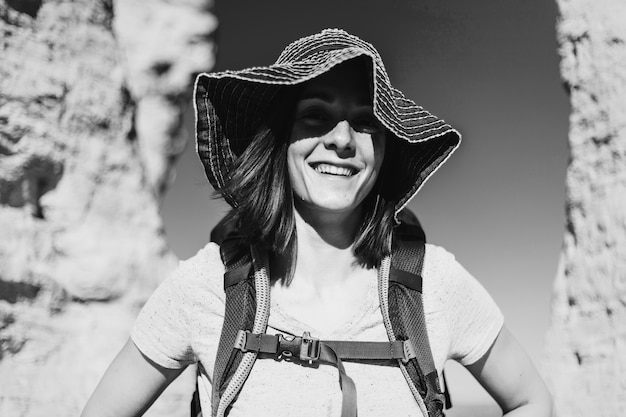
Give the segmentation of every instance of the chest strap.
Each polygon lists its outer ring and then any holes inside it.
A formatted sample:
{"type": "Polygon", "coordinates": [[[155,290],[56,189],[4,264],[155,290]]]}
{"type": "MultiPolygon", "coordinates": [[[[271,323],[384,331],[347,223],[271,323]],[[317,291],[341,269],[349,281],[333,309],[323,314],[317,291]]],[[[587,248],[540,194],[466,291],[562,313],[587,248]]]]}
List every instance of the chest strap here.
{"type": "Polygon", "coordinates": [[[321,360],[321,346],[325,345],[332,349],[340,359],[359,360],[390,360],[399,359],[405,362],[416,356],[411,341],[376,342],[360,341],[342,341],[320,340],[311,336],[309,332],[305,332],[302,336],[287,336],[280,334],[273,335],[252,333],[248,331],[239,331],[235,342],[234,347],[243,352],[252,352],[274,354],[287,358],[293,358],[309,362],[321,360]]]}
{"type": "Polygon", "coordinates": [[[271,354],[287,359],[293,359],[311,363],[316,362],[324,362],[335,366],[339,373],[339,382],[342,393],[342,410],[341,417],[356,417],[357,413],[356,387],[352,379],[346,373],[341,359],[360,360],[401,360],[405,363],[416,356],[411,341],[375,342],[351,341],[332,341],[320,340],[311,336],[309,332],[305,332],[302,336],[286,336],[281,334],[273,335],[240,330],[235,341],[233,352],[239,351],[271,354]]]}

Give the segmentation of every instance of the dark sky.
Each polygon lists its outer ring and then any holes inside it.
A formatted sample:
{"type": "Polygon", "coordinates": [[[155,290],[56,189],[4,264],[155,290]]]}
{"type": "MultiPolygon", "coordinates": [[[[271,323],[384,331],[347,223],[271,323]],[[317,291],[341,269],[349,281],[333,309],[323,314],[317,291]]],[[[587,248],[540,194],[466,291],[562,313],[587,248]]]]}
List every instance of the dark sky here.
{"type": "MultiPolygon", "coordinates": [[[[219,20],[217,70],[232,69],[271,64],[287,43],[327,27],[342,28],[374,44],[381,54],[394,85],[419,104],[451,124],[464,135],[461,147],[424,187],[410,205],[423,222],[429,241],[445,247],[488,289],[502,309],[509,326],[538,365],[541,359],[543,338],[548,326],[550,294],[556,271],[564,226],[565,174],[568,157],[567,140],[569,103],[560,81],[555,28],[557,8],[551,1],[474,0],[402,1],[398,0],[264,1],[223,0],[216,3],[216,13],[219,20]]],[[[178,176],[163,205],[167,233],[173,249],[182,259],[191,256],[208,241],[209,230],[224,212],[224,204],[211,199],[212,188],[207,184],[191,143],[177,166],[178,176]]],[[[473,395],[455,392],[462,401],[477,401],[473,395]]]]}

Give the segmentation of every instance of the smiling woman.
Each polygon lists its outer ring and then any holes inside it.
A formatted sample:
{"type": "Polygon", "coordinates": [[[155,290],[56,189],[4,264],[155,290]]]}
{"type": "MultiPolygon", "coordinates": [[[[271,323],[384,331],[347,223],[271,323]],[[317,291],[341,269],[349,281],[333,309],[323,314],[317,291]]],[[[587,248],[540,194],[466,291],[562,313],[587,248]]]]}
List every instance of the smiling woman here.
{"type": "Polygon", "coordinates": [[[84,411],[84,415],[137,415],[142,413],[171,381],[189,364],[199,363],[198,390],[202,413],[214,416],[357,416],[404,415],[442,417],[445,397],[440,381],[445,362],[451,358],[466,366],[509,416],[550,416],[550,396],[527,356],[504,326],[502,314],[487,292],[444,248],[425,244],[418,222],[404,207],[459,144],[459,133],[392,87],[378,52],[369,43],[335,28],[299,40],[286,47],[274,65],[238,71],[198,75],[195,92],[198,151],[208,178],[233,209],[226,221],[230,229],[219,244],[211,243],[186,262],[153,295],[138,318],[129,341],[112,364],[84,411]]]}
{"type": "Polygon", "coordinates": [[[354,214],[365,198],[373,189],[383,162],[386,133],[384,127],[374,116],[366,62],[351,60],[338,66],[329,72],[304,84],[295,106],[295,112],[287,155],[290,182],[296,197],[295,204],[299,212],[321,210],[331,215],[342,214],[349,217],[361,218],[360,213],[354,214]]]}

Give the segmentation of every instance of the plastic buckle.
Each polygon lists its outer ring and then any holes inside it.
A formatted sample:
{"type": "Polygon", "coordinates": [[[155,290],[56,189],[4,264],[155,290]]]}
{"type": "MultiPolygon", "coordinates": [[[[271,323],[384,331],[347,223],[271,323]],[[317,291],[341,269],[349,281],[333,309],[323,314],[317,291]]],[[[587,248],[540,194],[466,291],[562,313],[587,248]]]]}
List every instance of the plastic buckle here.
{"type": "Polygon", "coordinates": [[[243,352],[247,352],[247,349],[245,348],[246,344],[247,336],[250,332],[249,331],[239,330],[235,339],[234,346],[235,349],[238,349],[243,352]]]}
{"type": "Polygon", "coordinates": [[[295,337],[287,337],[280,335],[279,345],[280,355],[288,359],[294,356],[298,357],[301,361],[307,361],[310,363],[319,359],[321,348],[319,341],[319,339],[311,337],[310,332],[304,332],[302,337],[297,336],[295,337]]]}
{"type": "Polygon", "coordinates": [[[403,347],[404,357],[401,361],[406,365],[409,361],[411,359],[416,358],[416,354],[413,345],[410,340],[405,340],[403,343],[403,347]]]}
{"type": "Polygon", "coordinates": [[[300,346],[300,360],[308,361],[310,365],[313,361],[317,361],[319,359],[321,348],[318,338],[312,338],[309,332],[304,332],[302,338],[300,346]]]}

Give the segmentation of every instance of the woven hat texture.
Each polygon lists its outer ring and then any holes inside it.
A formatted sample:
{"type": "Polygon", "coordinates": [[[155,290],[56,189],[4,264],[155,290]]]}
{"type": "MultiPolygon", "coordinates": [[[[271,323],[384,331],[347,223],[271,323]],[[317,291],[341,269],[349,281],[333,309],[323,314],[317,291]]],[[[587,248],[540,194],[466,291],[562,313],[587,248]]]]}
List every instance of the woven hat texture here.
{"type": "MultiPolygon", "coordinates": [[[[425,182],[451,154],[458,147],[461,138],[456,130],[409,99],[391,85],[380,55],[372,45],[340,29],[326,29],[319,33],[299,39],[286,47],[274,64],[266,67],[255,67],[241,70],[199,74],[196,80],[194,90],[194,102],[196,113],[196,132],[197,150],[210,183],[217,189],[221,189],[226,181],[233,162],[245,149],[251,141],[260,125],[267,109],[280,91],[300,84],[327,72],[338,64],[354,58],[364,56],[372,60],[373,104],[374,115],[392,134],[389,139],[394,141],[386,158],[392,162],[385,165],[381,188],[384,197],[395,203],[396,215],[411,199],[425,182]]],[[[232,207],[238,203],[229,195],[223,196],[232,207]]]]}

